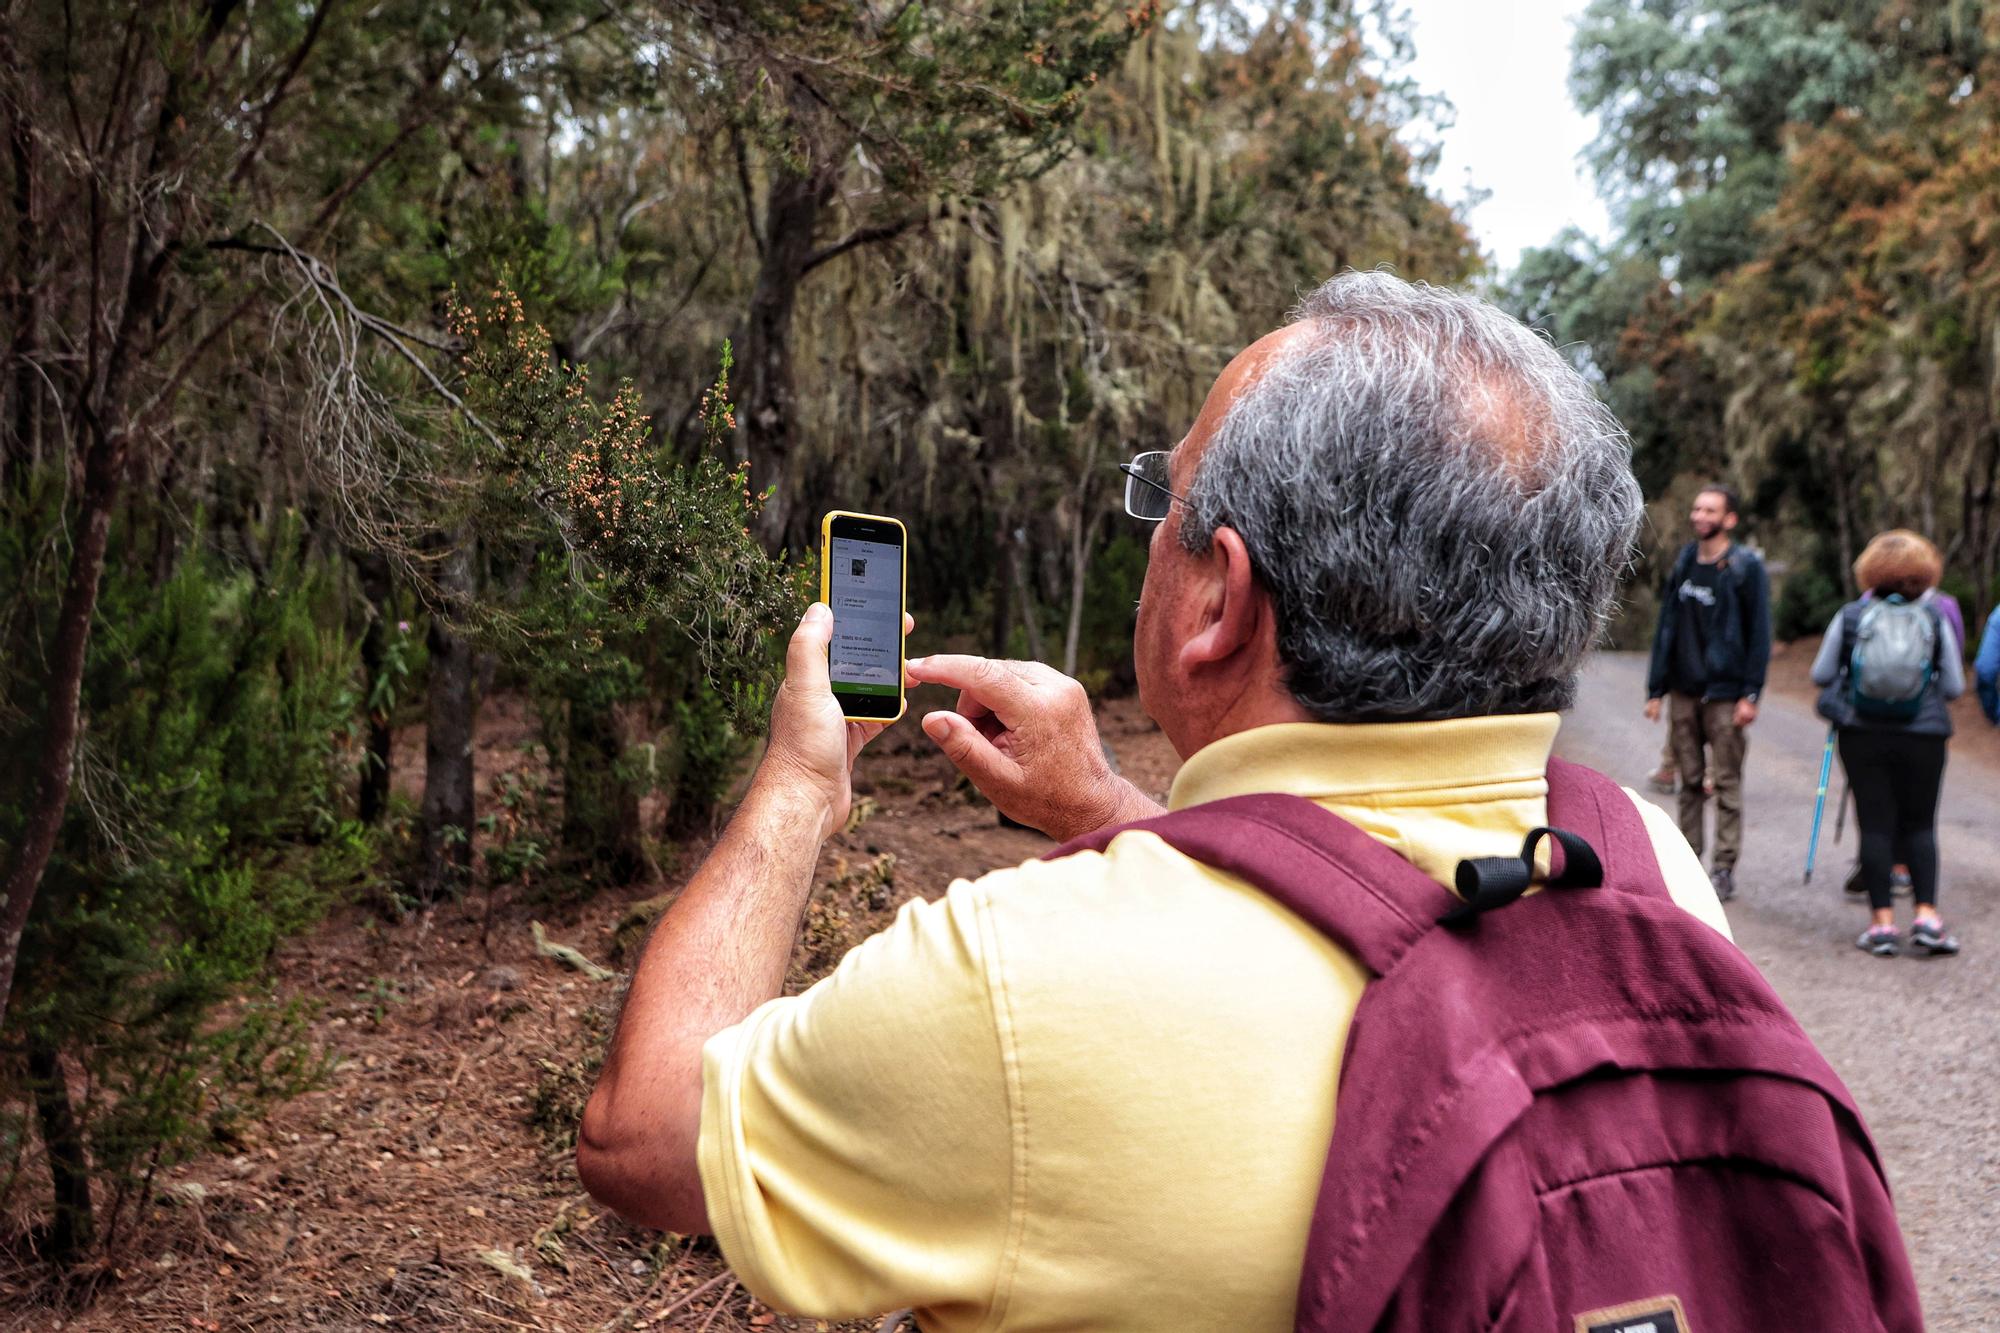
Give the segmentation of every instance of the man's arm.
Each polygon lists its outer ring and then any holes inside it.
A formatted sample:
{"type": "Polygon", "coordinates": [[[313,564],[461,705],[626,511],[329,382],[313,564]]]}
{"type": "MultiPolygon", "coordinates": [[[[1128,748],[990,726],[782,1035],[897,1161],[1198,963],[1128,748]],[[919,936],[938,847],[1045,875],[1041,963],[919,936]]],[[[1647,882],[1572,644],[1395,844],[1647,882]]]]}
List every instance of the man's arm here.
{"type": "Polygon", "coordinates": [[[829,687],[825,657],[833,616],[823,604],[810,607],[789,644],[786,677],[774,703],[769,744],[746,796],[723,835],[646,944],[578,1134],[578,1173],[591,1195],[638,1224],[684,1232],[709,1230],[696,1161],[702,1099],[703,1043],[780,993],[822,842],[844,823],[850,803],[849,774],[855,755],[883,726],[845,722],[829,687]]]}
{"type": "Polygon", "coordinates": [[[1768,577],[1762,559],[1753,559],[1750,563],[1743,600],[1743,610],[1746,654],[1743,683],[1747,697],[1753,700],[1760,696],[1765,687],[1771,650],[1772,629],[1768,577]]]}

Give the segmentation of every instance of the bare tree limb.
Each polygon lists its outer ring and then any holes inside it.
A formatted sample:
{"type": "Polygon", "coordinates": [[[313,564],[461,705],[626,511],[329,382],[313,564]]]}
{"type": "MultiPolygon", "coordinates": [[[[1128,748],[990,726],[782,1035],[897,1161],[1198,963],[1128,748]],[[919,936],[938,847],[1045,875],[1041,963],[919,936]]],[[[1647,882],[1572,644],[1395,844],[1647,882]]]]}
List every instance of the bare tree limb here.
{"type": "Polygon", "coordinates": [[[801,271],[802,276],[828,261],[855,248],[888,240],[927,222],[927,215],[913,214],[892,222],[857,229],[841,239],[809,255],[806,259],[801,271]]]}
{"type": "Polygon", "coordinates": [[[458,395],[440,380],[427,363],[410,349],[411,342],[441,352],[450,351],[449,344],[392,323],[360,308],[339,284],[331,270],[323,261],[297,251],[284,236],[268,223],[258,218],[251,225],[270,234],[287,254],[304,278],[324,298],[331,298],[338,303],[353,323],[384,341],[419,373],[435,393],[462,415],[496,448],[505,449],[505,443],[458,395]]]}
{"type": "Polygon", "coordinates": [[[240,184],[253,167],[259,156],[278,109],[287,97],[290,86],[318,40],[326,18],[337,0],[320,0],[314,9],[300,42],[282,68],[259,110],[257,124],[245,149],[230,177],[231,183],[240,184]]]}

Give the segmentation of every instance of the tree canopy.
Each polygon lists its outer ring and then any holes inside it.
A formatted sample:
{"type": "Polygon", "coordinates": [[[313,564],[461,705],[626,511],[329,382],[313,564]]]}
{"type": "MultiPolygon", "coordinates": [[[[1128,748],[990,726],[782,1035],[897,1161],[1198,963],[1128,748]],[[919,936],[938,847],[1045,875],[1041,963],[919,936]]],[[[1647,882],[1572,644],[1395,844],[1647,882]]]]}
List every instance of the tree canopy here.
{"type": "MultiPolygon", "coordinates": [[[[1528,255],[1505,285],[1509,302],[1580,350],[1635,436],[1642,478],[1672,506],[1709,478],[1732,482],[1747,498],[1763,539],[1797,570],[1781,606],[1781,631],[1816,632],[1851,579],[1851,561],[1872,531],[1906,525],[1932,535],[1947,555],[1947,587],[1983,610],[2000,590],[1999,342],[1989,241],[2000,17],[1991,4],[1848,0],[1792,5],[1733,0],[1594,0],[1576,34],[1571,87],[1603,127],[1589,157],[1617,208],[1619,235],[1601,247],[1572,234],[1528,255]]],[[[1662,510],[1657,531],[1677,531],[1678,514],[1662,510]]]]}
{"type": "Polygon", "coordinates": [[[0,746],[0,1142],[17,1165],[0,1182],[42,1252],[62,1263],[116,1245],[155,1170],[212,1143],[325,1072],[295,1009],[256,999],[279,942],[346,902],[397,921],[488,894],[533,907],[667,876],[677,841],[710,828],[760,728],[783,631],[810,587],[815,516],[832,506],[899,513],[911,523],[911,604],[941,642],[1047,656],[1107,687],[1124,677],[1144,538],[1116,522],[1116,463],[1183,430],[1213,374],[1311,285],[1347,265],[1455,282],[1479,265],[1466,228],[1427,186],[1426,100],[1399,71],[1406,45],[1393,14],[1348,0],[1263,4],[710,0],[389,0],[360,9],[334,0],[0,0],[0,746]],[[498,776],[474,761],[481,709],[501,700],[534,718],[528,759],[498,776]],[[398,774],[397,736],[423,736],[421,772],[398,774]]]}

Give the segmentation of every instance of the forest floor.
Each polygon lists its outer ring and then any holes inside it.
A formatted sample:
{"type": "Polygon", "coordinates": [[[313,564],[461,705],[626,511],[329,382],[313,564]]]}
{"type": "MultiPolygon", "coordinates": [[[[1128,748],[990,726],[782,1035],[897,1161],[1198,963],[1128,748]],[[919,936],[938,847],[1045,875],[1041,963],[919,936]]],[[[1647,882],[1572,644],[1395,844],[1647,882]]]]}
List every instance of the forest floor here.
{"type": "MultiPolygon", "coordinates": [[[[278,1107],[227,1154],[196,1159],[154,1181],[154,1203],[105,1266],[76,1275],[90,1297],[64,1309],[36,1273],[0,1273],[0,1330],[324,1330],[328,1333],[486,1328],[544,1330],[811,1330],[836,1326],[770,1313],[733,1282],[712,1242],[641,1231],[598,1209],[578,1184],[569,1140],[621,982],[593,981],[535,950],[531,922],[598,963],[618,969],[617,928],[632,904],[679,886],[707,849],[702,839],[678,847],[665,882],[605,890],[578,906],[538,904],[506,890],[490,906],[483,893],[396,925],[365,904],[345,908],[282,952],[276,989],[319,1002],[313,1036],[339,1059],[325,1087],[278,1107]]],[[[860,940],[887,925],[901,901],[1048,849],[1041,834],[1005,827],[911,723],[884,735],[863,757],[854,787],[873,813],[826,846],[789,986],[803,990],[860,940]]],[[[1132,780],[1163,794],[1177,764],[1169,745],[1129,699],[1104,706],[1099,723],[1132,780]]],[[[501,773],[520,768],[533,725],[520,701],[501,696],[483,708],[476,750],[482,797],[501,773]]],[[[421,732],[397,738],[399,777],[421,773],[421,732]]]]}
{"type": "MultiPolygon", "coordinates": [[[[735,1284],[710,1241],[640,1231],[597,1209],[578,1184],[568,1141],[620,983],[592,980],[536,952],[530,922],[608,967],[622,967],[616,935],[629,906],[680,884],[706,848],[700,841],[681,847],[663,883],[608,890],[569,908],[480,895],[397,925],[363,905],[344,909],[283,951],[277,989],[319,1001],[313,1033],[339,1059],[325,1087],[279,1107],[228,1153],[196,1159],[155,1181],[154,1200],[110,1261],[79,1276],[92,1299],[59,1307],[35,1275],[0,1273],[0,1330],[303,1330],[368,1333],[378,1329],[679,1330],[703,1333],[836,1327],[768,1311],[735,1284]]],[[[802,989],[915,894],[938,895],[952,879],[1030,858],[1050,845],[1037,833],[1003,827],[912,724],[889,732],[862,757],[855,790],[874,806],[867,820],[827,845],[790,981],[802,989]]],[[[1178,763],[1169,745],[1130,699],[1102,706],[1099,723],[1128,778],[1162,795],[1178,763]]],[[[477,752],[482,785],[520,762],[531,726],[519,703],[498,698],[484,711],[477,752]]],[[[1988,1327],[2000,1314],[1986,1273],[1942,1301],[1951,1310],[1937,1327],[1988,1327]]],[[[1969,719],[1953,752],[1954,773],[2000,774],[2000,736],[1969,719]]],[[[1587,678],[1585,715],[1621,713],[1633,663],[1610,661],[1587,678]]],[[[1773,695],[1789,714],[1807,706],[1810,645],[1797,645],[1774,666],[1773,695]]],[[[1816,924],[1829,970],[1871,965],[1835,938],[1859,909],[1831,902],[1813,910],[1841,924],[1816,924]]],[[[1640,783],[1649,735],[1605,718],[1622,782],[1640,783]]],[[[1767,969],[1785,970],[1771,931],[1741,919],[1756,903],[1731,908],[1739,937],[1767,969]]],[[[1973,1167],[1975,1206],[1964,1235],[1991,1235],[1991,1162],[1973,1167]]],[[[1946,1218],[1910,1218],[1910,1180],[1897,1179],[1914,1245],[1954,1234],[1946,1218]]],[[[1773,977],[1824,1045],[1831,1035],[1781,977],[1773,977]]],[[[1830,1052],[1868,1109],[1867,1071],[1830,1052]]],[[[398,742],[406,777],[420,769],[420,735],[398,742]]],[[[1837,886],[1846,852],[1823,852],[1826,880],[1837,886]]],[[[1961,1264],[1918,1262],[1932,1281],[1961,1264]]],[[[1838,887],[1814,887],[1811,900],[1838,899],[1838,887]]]]}

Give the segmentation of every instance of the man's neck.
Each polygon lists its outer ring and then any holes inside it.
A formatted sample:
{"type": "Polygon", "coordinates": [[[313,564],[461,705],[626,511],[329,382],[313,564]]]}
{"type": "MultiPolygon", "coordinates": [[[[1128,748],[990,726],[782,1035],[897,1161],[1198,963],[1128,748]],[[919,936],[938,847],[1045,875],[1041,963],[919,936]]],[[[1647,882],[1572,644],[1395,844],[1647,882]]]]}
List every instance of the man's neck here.
{"type": "Polygon", "coordinates": [[[1310,722],[1316,719],[1281,686],[1274,685],[1268,688],[1247,687],[1241,690],[1220,709],[1212,722],[1181,735],[1169,735],[1183,761],[1222,737],[1264,726],[1282,723],[1310,722]]]}
{"type": "Polygon", "coordinates": [[[1711,537],[1699,539],[1697,543],[1697,557],[1700,562],[1706,564],[1713,564],[1720,560],[1728,550],[1731,544],[1730,538],[1725,534],[1719,533],[1711,537]]]}

